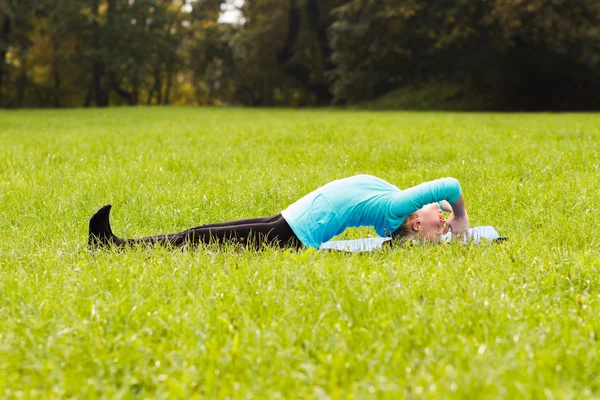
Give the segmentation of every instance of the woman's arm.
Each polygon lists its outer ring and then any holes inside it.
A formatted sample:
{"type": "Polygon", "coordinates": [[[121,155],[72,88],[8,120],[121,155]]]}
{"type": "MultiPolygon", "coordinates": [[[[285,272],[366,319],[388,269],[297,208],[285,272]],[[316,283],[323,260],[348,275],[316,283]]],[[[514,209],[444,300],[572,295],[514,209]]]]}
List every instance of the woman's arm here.
{"type": "Polygon", "coordinates": [[[467,214],[466,211],[465,203],[463,194],[461,192],[461,194],[457,201],[456,201],[450,205],[452,213],[456,216],[459,217],[463,216],[467,214]]]}
{"type": "Polygon", "coordinates": [[[439,203],[441,203],[441,207],[442,211],[448,212],[452,213],[453,211],[452,207],[448,201],[444,200],[443,200],[439,203]]]}
{"type": "Polygon", "coordinates": [[[398,192],[394,197],[391,203],[391,213],[396,216],[408,216],[428,204],[444,200],[453,205],[458,202],[462,195],[461,187],[458,181],[453,178],[442,178],[432,181],[426,182],[416,186],[398,192]]]}
{"type": "Polygon", "coordinates": [[[447,221],[445,228],[443,232],[445,234],[449,231],[451,231],[453,236],[463,236],[467,239],[469,235],[469,219],[466,210],[464,198],[462,192],[457,201],[451,204],[452,212],[447,221]]]}

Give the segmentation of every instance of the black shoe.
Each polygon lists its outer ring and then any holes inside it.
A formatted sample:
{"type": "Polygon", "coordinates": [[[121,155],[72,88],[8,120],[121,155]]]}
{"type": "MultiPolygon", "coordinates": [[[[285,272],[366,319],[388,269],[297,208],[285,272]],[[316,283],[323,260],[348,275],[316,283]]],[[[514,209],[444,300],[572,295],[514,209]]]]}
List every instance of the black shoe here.
{"type": "Polygon", "coordinates": [[[102,248],[114,245],[120,246],[121,240],[113,234],[110,226],[109,217],[110,211],[112,206],[110,204],[102,207],[92,216],[89,223],[88,244],[90,248],[102,248]]]}

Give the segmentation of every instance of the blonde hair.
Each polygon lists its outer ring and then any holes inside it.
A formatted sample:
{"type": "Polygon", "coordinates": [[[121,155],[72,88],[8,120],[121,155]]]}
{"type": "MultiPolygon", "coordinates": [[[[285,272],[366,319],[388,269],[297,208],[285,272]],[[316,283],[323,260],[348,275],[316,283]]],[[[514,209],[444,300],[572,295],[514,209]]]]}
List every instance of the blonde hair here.
{"type": "Polygon", "coordinates": [[[397,230],[391,235],[392,239],[396,239],[402,241],[408,241],[414,238],[416,234],[412,229],[412,224],[413,220],[417,217],[416,212],[407,216],[405,220],[397,230]]]}

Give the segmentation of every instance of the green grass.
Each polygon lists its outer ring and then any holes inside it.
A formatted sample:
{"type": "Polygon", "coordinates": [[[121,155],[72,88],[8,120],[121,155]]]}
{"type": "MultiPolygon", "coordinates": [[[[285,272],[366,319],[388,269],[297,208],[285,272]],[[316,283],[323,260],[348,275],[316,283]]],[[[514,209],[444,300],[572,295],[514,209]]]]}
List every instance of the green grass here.
{"type": "MultiPolygon", "coordinates": [[[[600,198],[600,114],[478,114],[214,109],[127,108],[106,110],[0,111],[0,397],[157,398],[351,398],[600,398],[600,318],[600,198]],[[405,188],[441,176],[455,176],[462,183],[472,225],[493,225],[511,240],[501,245],[412,247],[368,254],[267,250],[255,252],[236,249],[183,251],[137,249],[126,253],[89,254],[86,250],[87,221],[105,203],[113,203],[112,223],[116,235],[130,237],[175,231],[204,223],[275,214],[307,192],[331,180],[359,173],[371,173],[405,188]]],[[[348,232],[345,237],[371,236],[375,232],[365,229],[348,232]]]]}

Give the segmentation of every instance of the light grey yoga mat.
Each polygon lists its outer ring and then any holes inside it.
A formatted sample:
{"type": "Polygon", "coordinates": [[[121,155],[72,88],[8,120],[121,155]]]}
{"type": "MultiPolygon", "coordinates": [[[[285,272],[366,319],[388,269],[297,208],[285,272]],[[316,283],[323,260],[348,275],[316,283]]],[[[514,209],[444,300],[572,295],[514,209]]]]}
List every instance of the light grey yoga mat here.
{"type": "MultiPolygon", "coordinates": [[[[368,252],[377,249],[382,248],[383,243],[387,242],[391,238],[368,238],[353,240],[338,240],[331,241],[321,244],[320,249],[325,249],[352,252],[368,252]]],[[[491,226],[480,226],[476,227],[470,228],[470,241],[476,244],[480,243],[483,240],[491,241],[500,240],[505,240],[506,238],[500,236],[496,230],[491,226]]],[[[444,243],[450,241],[451,237],[451,233],[447,233],[449,234],[443,235],[440,243],[444,243]]]]}

